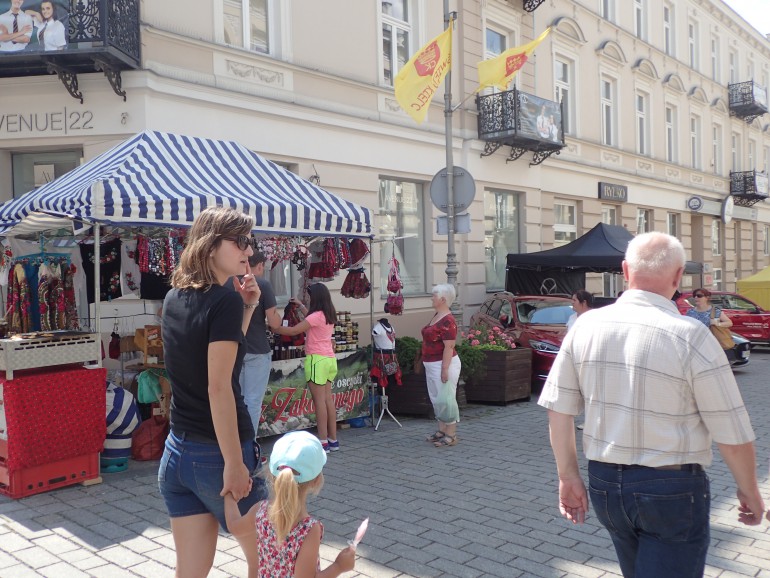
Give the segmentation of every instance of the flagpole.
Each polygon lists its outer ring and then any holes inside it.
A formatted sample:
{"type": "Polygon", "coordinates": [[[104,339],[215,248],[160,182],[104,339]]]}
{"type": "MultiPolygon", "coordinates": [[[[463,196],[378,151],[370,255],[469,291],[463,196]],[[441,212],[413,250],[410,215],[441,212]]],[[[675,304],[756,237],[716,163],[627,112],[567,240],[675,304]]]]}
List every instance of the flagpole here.
{"type": "MultiPolygon", "coordinates": [[[[445,137],[446,159],[447,191],[447,225],[448,229],[447,242],[447,262],[446,271],[447,283],[451,285],[457,290],[457,279],[458,269],[455,250],[455,217],[453,149],[452,136],[452,117],[453,113],[451,87],[451,63],[445,78],[445,93],[444,97],[445,103],[445,137]]],[[[449,10],[449,0],[443,0],[445,30],[453,24],[452,15],[449,10]]],[[[455,318],[460,318],[459,302],[455,300],[450,309],[455,318]]]]}

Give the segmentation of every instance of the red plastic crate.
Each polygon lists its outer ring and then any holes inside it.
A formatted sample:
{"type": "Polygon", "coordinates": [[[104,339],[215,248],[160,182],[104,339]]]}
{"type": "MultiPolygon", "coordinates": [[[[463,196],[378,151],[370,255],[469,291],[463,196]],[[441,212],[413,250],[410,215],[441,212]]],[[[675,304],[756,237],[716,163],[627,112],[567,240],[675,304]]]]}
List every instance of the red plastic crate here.
{"type": "Polygon", "coordinates": [[[0,456],[0,493],[15,499],[21,498],[89,480],[98,478],[100,473],[99,464],[99,453],[93,453],[62,460],[39,466],[16,470],[9,472],[5,459],[0,456]]]}

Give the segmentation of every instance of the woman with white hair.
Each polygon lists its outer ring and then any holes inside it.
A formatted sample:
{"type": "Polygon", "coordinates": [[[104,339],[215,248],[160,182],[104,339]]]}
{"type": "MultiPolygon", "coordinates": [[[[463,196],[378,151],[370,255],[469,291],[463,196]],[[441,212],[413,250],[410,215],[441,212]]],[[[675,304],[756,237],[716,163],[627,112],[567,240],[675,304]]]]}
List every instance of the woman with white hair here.
{"type": "Polygon", "coordinates": [[[433,287],[431,302],[436,312],[431,320],[422,330],[422,359],[425,370],[428,392],[438,424],[438,430],[426,439],[438,448],[453,446],[457,444],[456,425],[459,420],[459,410],[456,399],[456,391],[460,373],[461,363],[455,349],[457,334],[457,324],[449,309],[456,296],[454,286],[447,284],[441,284],[433,287]]]}

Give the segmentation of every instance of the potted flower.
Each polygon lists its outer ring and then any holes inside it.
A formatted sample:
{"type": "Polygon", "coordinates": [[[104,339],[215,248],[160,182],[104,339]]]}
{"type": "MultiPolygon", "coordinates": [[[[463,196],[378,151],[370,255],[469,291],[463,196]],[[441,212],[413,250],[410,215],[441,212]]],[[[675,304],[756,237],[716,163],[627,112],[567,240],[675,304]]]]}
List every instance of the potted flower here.
{"type": "Polygon", "coordinates": [[[471,368],[466,377],[466,396],[469,401],[503,403],[530,398],[531,392],[531,350],[527,348],[517,348],[512,338],[498,327],[488,328],[480,328],[476,327],[463,334],[464,340],[460,347],[472,350],[482,357],[482,362],[476,367],[471,368]]]}

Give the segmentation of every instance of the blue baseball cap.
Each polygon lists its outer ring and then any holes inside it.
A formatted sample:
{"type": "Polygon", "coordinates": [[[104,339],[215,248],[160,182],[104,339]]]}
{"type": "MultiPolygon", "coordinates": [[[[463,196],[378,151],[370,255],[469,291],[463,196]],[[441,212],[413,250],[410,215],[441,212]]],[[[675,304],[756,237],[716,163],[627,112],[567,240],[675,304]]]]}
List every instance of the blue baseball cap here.
{"type": "Polygon", "coordinates": [[[295,480],[299,483],[307,482],[316,478],[321,472],[327,460],[327,456],[319,439],[308,432],[302,431],[296,431],[285,434],[275,444],[271,453],[269,462],[270,472],[276,477],[284,467],[290,467],[295,473],[295,480]]]}

